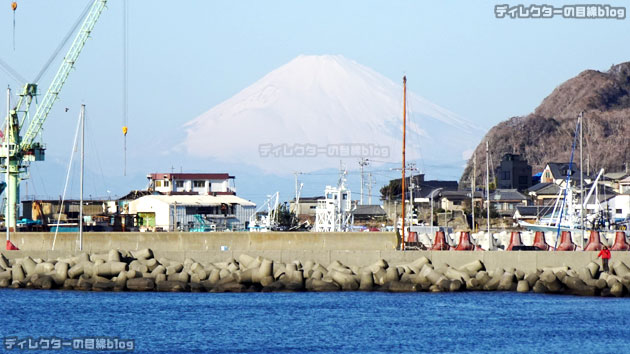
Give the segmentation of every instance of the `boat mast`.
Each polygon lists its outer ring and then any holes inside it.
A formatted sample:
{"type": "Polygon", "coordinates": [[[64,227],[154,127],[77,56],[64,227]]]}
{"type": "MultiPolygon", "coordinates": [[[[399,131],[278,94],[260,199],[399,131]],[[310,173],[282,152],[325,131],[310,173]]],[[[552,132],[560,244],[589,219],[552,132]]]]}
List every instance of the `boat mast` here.
{"type": "Polygon", "coordinates": [[[81,104],[81,127],[82,131],[81,140],[81,150],[80,173],[80,196],[79,219],[79,250],[82,251],[83,249],[83,199],[84,177],[84,143],[85,121],[85,104],[81,104]]]}
{"type": "Polygon", "coordinates": [[[489,240],[489,244],[488,249],[489,251],[492,246],[492,236],[490,232],[490,210],[489,187],[489,144],[487,140],[486,142],[486,189],[487,211],[487,229],[489,240]]]}
{"type": "Polygon", "coordinates": [[[475,185],[476,165],[476,152],[474,152],[473,155],[473,170],[471,188],[471,202],[472,222],[472,229],[471,227],[473,234],[476,230],[475,229],[475,208],[474,201],[475,185]]]}
{"type": "Polygon", "coordinates": [[[402,229],[401,248],[404,252],[405,246],[405,200],[406,196],[405,187],[405,159],[406,137],[406,76],[403,76],[403,131],[402,154],[402,229]]]}
{"type": "Polygon", "coordinates": [[[9,219],[11,218],[10,191],[9,185],[10,171],[10,141],[9,137],[11,133],[10,131],[11,127],[10,124],[11,120],[10,111],[10,96],[11,92],[10,87],[7,87],[7,123],[5,133],[5,142],[7,151],[6,166],[6,195],[7,201],[5,215],[6,239],[8,248],[10,240],[10,224],[9,219]]]}
{"type": "Polygon", "coordinates": [[[580,124],[580,183],[580,229],[582,229],[582,238],[581,242],[582,250],[584,250],[584,160],[582,154],[582,140],[584,136],[584,131],[583,133],[584,128],[582,118],[584,112],[580,112],[580,118],[579,116],[580,124]]]}

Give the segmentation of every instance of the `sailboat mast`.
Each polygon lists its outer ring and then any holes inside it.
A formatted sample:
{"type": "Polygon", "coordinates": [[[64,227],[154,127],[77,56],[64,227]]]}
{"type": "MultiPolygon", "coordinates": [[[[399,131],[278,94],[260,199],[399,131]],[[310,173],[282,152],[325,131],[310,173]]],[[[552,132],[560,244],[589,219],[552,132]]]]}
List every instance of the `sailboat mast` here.
{"type": "Polygon", "coordinates": [[[471,201],[472,223],[472,232],[475,232],[475,211],[474,198],[475,188],[476,180],[475,182],[476,168],[476,153],[477,152],[473,153],[473,170],[471,188],[471,201]]]}
{"type": "Polygon", "coordinates": [[[405,185],[405,173],[406,163],[405,159],[406,137],[406,76],[403,76],[403,131],[402,154],[402,229],[401,248],[404,252],[405,246],[405,200],[406,196],[405,185]]]}
{"type": "Polygon", "coordinates": [[[10,140],[11,128],[10,124],[11,120],[10,111],[10,97],[11,91],[9,86],[7,89],[7,123],[5,133],[5,142],[7,151],[6,166],[6,194],[7,202],[5,214],[6,239],[8,248],[10,239],[10,224],[9,220],[12,213],[10,212],[11,208],[10,201],[11,199],[9,194],[10,192],[9,184],[10,172],[10,140]]]}
{"type": "Polygon", "coordinates": [[[584,136],[584,131],[583,133],[584,126],[582,121],[583,113],[584,112],[580,112],[580,172],[580,227],[582,230],[582,238],[580,246],[582,246],[582,250],[584,250],[584,160],[582,154],[582,140],[584,136]]]}
{"type": "Polygon", "coordinates": [[[82,131],[81,140],[81,150],[80,173],[80,195],[79,218],[79,250],[83,251],[83,199],[84,177],[84,143],[85,121],[85,106],[86,105],[82,104],[81,109],[81,127],[82,131]]]}
{"type": "Polygon", "coordinates": [[[492,246],[492,236],[490,232],[490,211],[489,188],[489,144],[487,140],[486,142],[486,189],[487,211],[487,229],[489,240],[489,245],[488,249],[489,251],[492,246]]]}

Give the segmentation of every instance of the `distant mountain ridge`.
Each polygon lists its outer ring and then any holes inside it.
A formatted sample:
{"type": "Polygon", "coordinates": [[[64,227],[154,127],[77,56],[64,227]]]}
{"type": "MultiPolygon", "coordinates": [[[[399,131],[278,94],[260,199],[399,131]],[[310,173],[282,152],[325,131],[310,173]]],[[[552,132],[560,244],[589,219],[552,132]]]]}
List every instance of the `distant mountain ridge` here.
{"type": "MultiPolygon", "coordinates": [[[[630,163],[630,62],[615,65],[605,72],[587,70],[560,85],[529,115],[522,117],[514,117],[500,123],[490,130],[475,150],[477,157],[477,180],[481,181],[485,176],[485,145],[487,140],[490,144],[491,162],[494,167],[498,166],[502,156],[507,153],[521,154],[532,165],[534,173],[541,171],[547,162],[569,162],[571,150],[578,115],[583,111],[584,123],[584,171],[594,173],[603,167],[607,172],[622,171],[625,167],[625,163],[630,163]]],[[[460,181],[465,184],[469,183],[472,171],[472,160],[469,160],[460,181]]],[[[573,161],[579,164],[577,154],[573,161]]]]}

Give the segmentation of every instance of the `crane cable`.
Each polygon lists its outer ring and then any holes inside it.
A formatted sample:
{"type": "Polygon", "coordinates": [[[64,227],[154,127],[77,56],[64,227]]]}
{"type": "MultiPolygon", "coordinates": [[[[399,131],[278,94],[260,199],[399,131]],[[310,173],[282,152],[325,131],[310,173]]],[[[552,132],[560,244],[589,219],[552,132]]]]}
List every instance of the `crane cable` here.
{"type": "Polygon", "coordinates": [[[15,17],[17,6],[17,2],[13,1],[11,5],[13,12],[13,51],[15,51],[15,37],[16,21],[15,17]]]}
{"type": "Polygon", "coordinates": [[[83,10],[80,15],[70,29],[45,63],[42,68],[32,82],[34,83],[38,83],[42,77],[47,71],[52,63],[57,57],[61,51],[65,46],[68,42],[86,16],[88,12],[92,5],[92,3],[88,3],[83,10]]]}
{"type": "Polygon", "coordinates": [[[127,149],[126,138],[128,130],[127,124],[128,118],[128,58],[127,54],[128,46],[128,32],[127,28],[128,24],[128,4],[127,0],[123,0],[123,91],[123,115],[122,119],[123,145],[123,175],[126,176],[126,171],[127,149]]]}

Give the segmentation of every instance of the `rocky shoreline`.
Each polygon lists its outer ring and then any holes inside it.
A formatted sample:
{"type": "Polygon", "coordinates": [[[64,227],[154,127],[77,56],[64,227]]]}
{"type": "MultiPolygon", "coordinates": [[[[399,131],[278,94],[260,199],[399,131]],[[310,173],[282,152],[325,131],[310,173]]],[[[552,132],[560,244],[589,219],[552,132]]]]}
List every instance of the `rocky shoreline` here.
{"type": "Polygon", "coordinates": [[[244,254],[224,262],[204,263],[189,258],[181,262],[155,257],[150,248],[133,252],[113,250],[103,254],[92,254],[82,253],[73,257],[44,260],[26,257],[9,260],[0,254],[0,288],[55,289],[93,291],[147,291],[238,292],[325,291],[449,292],[462,291],[508,291],[597,296],[630,297],[630,268],[621,261],[612,262],[610,272],[602,272],[598,263],[592,262],[581,268],[552,267],[526,272],[518,269],[518,265],[508,269],[487,269],[479,259],[459,267],[444,265],[434,267],[428,258],[423,256],[403,265],[389,265],[387,261],[382,259],[369,266],[363,267],[347,265],[334,261],[326,266],[312,261],[283,263],[259,257],[255,258],[244,254]]]}

